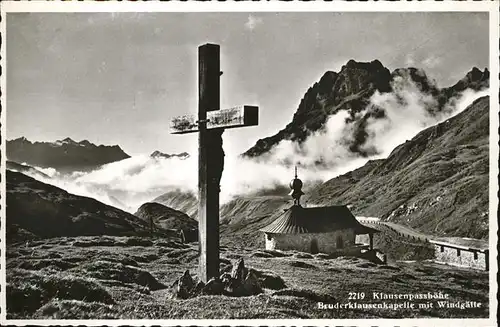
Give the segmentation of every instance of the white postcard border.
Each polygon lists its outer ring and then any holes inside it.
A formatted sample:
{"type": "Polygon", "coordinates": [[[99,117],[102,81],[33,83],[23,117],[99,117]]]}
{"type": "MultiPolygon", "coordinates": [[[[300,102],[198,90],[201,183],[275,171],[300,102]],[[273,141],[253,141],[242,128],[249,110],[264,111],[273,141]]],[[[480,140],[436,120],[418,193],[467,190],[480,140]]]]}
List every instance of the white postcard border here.
{"type": "MultiPolygon", "coordinates": [[[[116,2],[112,1],[96,2],[92,1],[64,2],[41,1],[27,2],[4,1],[1,5],[2,20],[0,26],[3,43],[0,50],[2,70],[0,83],[2,91],[1,99],[2,109],[0,120],[2,126],[0,152],[5,154],[6,129],[6,73],[7,69],[6,52],[6,14],[16,12],[316,12],[320,11],[343,12],[426,12],[430,11],[441,12],[489,12],[490,16],[490,134],[490,167],[489,200],[490,218],[489,224],[490,263],[489,276],[490,288],[489,319],[483,319],[421,319],[308,319],[301,320],[295,319],[215,320],[6,320],[5,229],[5,196],[1,196],[1,245],[0,249],[1,259],[0,281],[1,285],[0,300],[0,323],[12,325],[86,325],[90,326],[147,325],[198,325],[202,326],[219,325],[259,326],[264,325],[292,325],[297,326],[310,325],[346,325],[371,326],[375,325],[424,326],[497,326],[496,316],[498,305],[496,297],[498,289],[496,275],[498,271],[497,250],[497,238],[498,224],[497,220],[498,200],[498,178],[499,138],[498,132],[499,124],[498,118],[499,108],[499,35],[499,14],[497,1],[479,2],[474,1],[450,2],[318,2],[201,2],[194,1],[180,2],[116,2]]],[[[5,177],[5,155],[0,159],[2,176],[0,190],[2,195],[6,194],[5,177]]]]}

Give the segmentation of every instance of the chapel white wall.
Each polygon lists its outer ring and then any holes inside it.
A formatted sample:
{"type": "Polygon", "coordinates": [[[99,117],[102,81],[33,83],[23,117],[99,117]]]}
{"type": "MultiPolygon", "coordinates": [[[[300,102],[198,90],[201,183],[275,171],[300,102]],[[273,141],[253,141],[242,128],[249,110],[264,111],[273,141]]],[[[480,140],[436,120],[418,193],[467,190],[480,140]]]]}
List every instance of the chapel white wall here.
{"type": "Polygon", "coordinates": [[[286,251],[291,250],[295,250],[303,252],[310,252],[313,239],[317,239],[318,252],[325,253],[334,253],[340,250],[347,250],[355,245],[355,234],[353,229],[345,229],[327,233],[315,233],[293,234],[271,234],[265,233],[265,239],[266,249],[271,250],[282,250],[286,251]],[[339,249],[337,246],[337,238],[342,236],[343,243],[343,247],[339,249]]]}

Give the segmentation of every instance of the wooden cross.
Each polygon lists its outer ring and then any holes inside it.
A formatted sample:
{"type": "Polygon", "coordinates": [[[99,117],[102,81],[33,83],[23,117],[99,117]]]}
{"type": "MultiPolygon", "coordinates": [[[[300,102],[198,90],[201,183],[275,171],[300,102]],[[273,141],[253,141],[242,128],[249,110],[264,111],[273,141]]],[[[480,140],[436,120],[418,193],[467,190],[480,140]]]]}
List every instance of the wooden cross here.
{"type": "Polygon", "coordinates": [[[199,278],[206,283],[212,277],[219,278],[219,201],[220,183],[224,162],[224,154],[222,146],[222,134],[224,129],[249,126],[254,126],[258,124],[258,107],[245,105],[227,109],[220,110],[220,62],[220,46],[215,44],[206,44],[198,47],[199,77],[199,94],[198,115],[197,120],[194,115],[185,115],[174,118],[171,122],[171,134],[178,134],[199,132],[199,167],[198,189],[199,208],[198,213],[200,258],[199,263],[199,278]]]}

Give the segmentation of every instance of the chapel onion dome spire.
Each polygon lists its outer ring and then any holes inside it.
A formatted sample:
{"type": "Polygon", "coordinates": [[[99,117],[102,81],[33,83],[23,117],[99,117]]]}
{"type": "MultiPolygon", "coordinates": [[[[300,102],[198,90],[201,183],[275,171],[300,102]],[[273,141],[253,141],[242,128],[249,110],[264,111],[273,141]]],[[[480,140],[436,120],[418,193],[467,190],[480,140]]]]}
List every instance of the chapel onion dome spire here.
{"type": "Polygon", "coordinates": [[[297,168],[295,165],[295,177],[290,183],[291,192],[288,194],[291,195],[294,200],[294,205],[296,205],[300,206],[300,197],[305,194],[302,191],[303,182],[297,177],[297,168]]]}

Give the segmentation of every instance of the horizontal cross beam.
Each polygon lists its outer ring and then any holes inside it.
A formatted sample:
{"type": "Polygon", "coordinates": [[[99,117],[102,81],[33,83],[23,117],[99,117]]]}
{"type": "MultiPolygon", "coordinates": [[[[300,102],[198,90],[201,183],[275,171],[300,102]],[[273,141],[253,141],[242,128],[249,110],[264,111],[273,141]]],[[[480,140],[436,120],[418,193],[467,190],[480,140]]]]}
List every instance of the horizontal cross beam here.
{"type": "MultiPolygon", "coordinates": [[[[213,129],[224,129],[259,125],[258,124],[258,106],[253,106],[244,105],[231,108],[212,111],[207,111],[207,122],[206,127],[208,130],[213,129]]],[[[194,115],[186,115],[173,118],[170,126],[171,134],[181,134],[197,132],[199,131],[197,117],[194,115]]]]}

